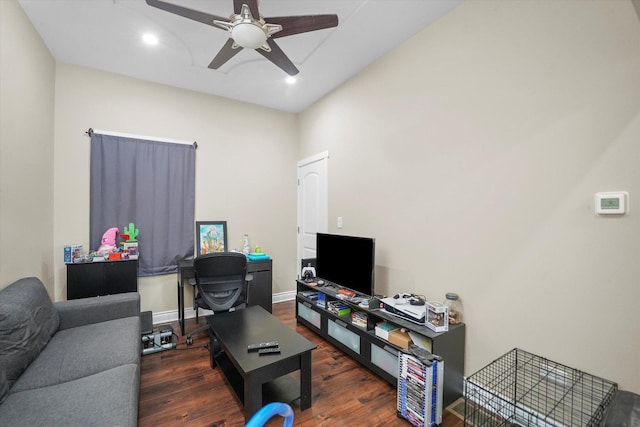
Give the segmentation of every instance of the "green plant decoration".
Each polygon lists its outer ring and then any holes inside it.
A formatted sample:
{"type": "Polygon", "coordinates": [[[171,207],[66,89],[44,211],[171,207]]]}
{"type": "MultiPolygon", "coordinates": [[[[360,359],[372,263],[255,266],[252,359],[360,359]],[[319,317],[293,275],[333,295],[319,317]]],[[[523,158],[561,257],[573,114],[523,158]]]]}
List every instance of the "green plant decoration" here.
{"type": "Polygon", "coordinates": [[[126,225],[124,228],[124,233],[122,233],[129,236],[130,237],[126,240],[127,244],[129,242],[137,242],[137,237],[139,233],[139,230],[135,227],[133,222],[130,222],[128,228],[126,225]]]}

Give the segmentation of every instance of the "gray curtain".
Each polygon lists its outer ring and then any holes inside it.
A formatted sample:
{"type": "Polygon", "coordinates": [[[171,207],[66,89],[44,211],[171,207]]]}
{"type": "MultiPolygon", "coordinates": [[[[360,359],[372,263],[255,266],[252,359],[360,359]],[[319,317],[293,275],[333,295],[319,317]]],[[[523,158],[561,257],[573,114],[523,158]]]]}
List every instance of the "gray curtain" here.
{"type": "Polygon", "coordinates": [[[95,250],[100,246],[102,236],[107,229],[117,226],[122,234],[125,227],[132,221],[139,230],[138,240],[139,252],[139,276],[148,276],[176,272],[178,260],[193,256],[194,246],[195,164],[195,147],[191,145],[146,140],[93,133],[91,137],[90,207],[90,249],[95,250]]]}

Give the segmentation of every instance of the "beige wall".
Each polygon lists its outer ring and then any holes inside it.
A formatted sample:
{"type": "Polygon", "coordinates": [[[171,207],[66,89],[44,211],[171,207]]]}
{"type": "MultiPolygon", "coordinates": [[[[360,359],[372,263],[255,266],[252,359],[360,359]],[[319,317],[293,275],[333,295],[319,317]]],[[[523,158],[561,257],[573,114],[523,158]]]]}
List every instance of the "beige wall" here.
{"type": "MultiPolygon", "coordinates": [[[[66,274],[61,255],[64,244],[77,243],[89,246],[89,139],[84,132],[89,128],[197,142],[196,161],[196,220],[224,220],[228,222],[229,244],[230,248],[241,248],[243,233],[249,233],[252,246],[258,243],[273,259],[273,292],[279,292],[293,288],[295,278],[296,212],[296,161],[297,145],[295,115],[233,101],[66,64],[58,63],[56,67],[55,172],[55,205],[54,244],[55,262],[57,299],[64,299],[66,294],[66,274]]],[[[164,311],[177,309],[176,274],[139,280],[143,310],[164,311]]],[[[144,235],[139,237],[142,252],[144,246],[144,235]]]]}
{"type": "Polygon", "coordinates": [[[389,294],[405,291],[425,294],[429,299],[442,300],[447,291],[457,291],[463,300],[467,326],[466,372],[467,376],[515,346],[618,382],[622,388],[640,392],[640,166],[640,24],[630,2],[621,0],[544,2],[469,0],[300,115],[301,158],[325,150],[329,150],[329,231],[377,238],[377,292],[389,294]],[[619,190],[630,192],[630,214],[620,217],[594,216],[594,193],[619,190]],[[343,216],[344,229],[336,230],[337,216],[343,216]]]}
{"type": "Polygon", "coordinates": [[[53,296],[53,255],[51,251],[53,239],[53,143],[54,93],[55,63],[42,40],[34,30],[20,6],[15,1],[1,0],[0,5],[0,289],[25,276],[37,276],[43,281],[53,296]]]}

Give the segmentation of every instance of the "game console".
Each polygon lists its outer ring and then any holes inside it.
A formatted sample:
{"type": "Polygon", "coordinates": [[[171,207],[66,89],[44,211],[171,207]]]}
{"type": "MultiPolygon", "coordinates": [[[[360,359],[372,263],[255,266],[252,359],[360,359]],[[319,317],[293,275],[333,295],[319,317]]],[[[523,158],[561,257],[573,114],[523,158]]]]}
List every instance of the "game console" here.
{"type": "Polygon", "coordinates": [[[316,276],[316,271],[314,267],[312,267],[309,263],[309,265],[303,268],[301,273],[302,279],[306,282],[310,282],[314,280],[316,276]]]}
{"type": "Polygon", "coordinates": [[[402,294],[397,298],[391,297],[383,298],[380,300],[385,310],[386,311],[397,316],[418,324],[424,325],[426,320],[426,305],[415,305],[411,303],[414,297],[410,296],[405,296],[409,294],[402,294]]]}

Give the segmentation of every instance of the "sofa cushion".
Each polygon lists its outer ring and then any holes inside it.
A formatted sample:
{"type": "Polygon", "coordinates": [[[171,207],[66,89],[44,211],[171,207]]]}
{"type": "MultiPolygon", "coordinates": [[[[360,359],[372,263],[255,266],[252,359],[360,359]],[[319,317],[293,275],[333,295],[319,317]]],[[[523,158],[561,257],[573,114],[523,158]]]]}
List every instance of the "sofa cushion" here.
{"type": "Polygon", "coordinates": [[[59,330],[66,329],[89,324],[102,322],[115,319],[140,315],[140,295],[136,292],[125,293],[54,302],[54,306],[58,312],[60,323],[59,330]]]}
{"type": "Polygon", "coordinates": [[[4,367],[0,364],[0,402],[1,404],[7,394],[9,389],[9,386],[4,367]]]}
{"type": "Polygon", "coordinates": [[[14,427],[25,426],[136,426],[139,389],[139,366],[135,364],[121,366],[93,375],[57,385],[14,393],[10,393],[0,407],[0,424],[14,427]]]}
{"type": "Polygon", "coordinates": [[[58,331],[52,338],[40,355],[21,376],[12,389],[11,393],[42,387],[49,386],[91,375],[125,364],[139,364],[141,355],[141,338],[139,317],[127,317],[58,331]]]}
{"type": "Polygon", "coordinates": [[[54,333],[58,330],[59,322],[58,314],[52,303],[42,282],[34,277],[19,280],[0,291],[0,366],[4,366],[9,388],[15,383],[22,373],[39,354],[46,345],[54,333]]]}

